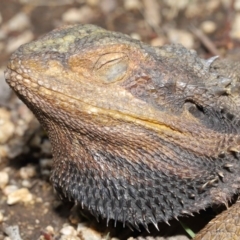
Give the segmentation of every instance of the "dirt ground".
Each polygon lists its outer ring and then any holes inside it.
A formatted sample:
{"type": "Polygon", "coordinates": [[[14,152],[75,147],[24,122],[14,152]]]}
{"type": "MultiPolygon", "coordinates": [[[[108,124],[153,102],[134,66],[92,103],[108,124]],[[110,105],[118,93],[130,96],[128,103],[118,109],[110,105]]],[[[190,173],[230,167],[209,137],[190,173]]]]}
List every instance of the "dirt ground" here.
{"type": "MultiPolygon", "coordinates": [[[[0,239],[25,240],[55,240],[59,239],[66,240],[127,239],[131,240],[138,239],[169,239],[182,240],[190,238],[178,221],[172,221],[169,226],[165,224],[159,224],[160,232],[156,231],[152,225],[149,233],[142,228],[142,232],[132,231],[128,228],[123,228],[120,222],[115,229],[112,222],[108,228],[105,220],[96,221],[88,212],[83,212],[79,207],[67,202],[62,202],[53,191],[49,179],[51,168],[51,148],[47,137],[32,114],[25,106],[12,92],[6,84],[4,78],[4,71],[10,54],[22,44],[33,40],[55,28],[64,24],[85,23],[95,24],[110,30],[123,32],[155,46],[159,46],[170,43],[180,43],[188,48],[196,50],[201,57],[206,58],[217,55],[221,57],[238,55],[240,39],[240,0],[232,0],[142,0],[0,0],[0,139],[0,239]]],[[[209,209],[192,217],[181,219],[181,223],[187,226],[196,233],[215,215],[215,210],[209,209]]]]}

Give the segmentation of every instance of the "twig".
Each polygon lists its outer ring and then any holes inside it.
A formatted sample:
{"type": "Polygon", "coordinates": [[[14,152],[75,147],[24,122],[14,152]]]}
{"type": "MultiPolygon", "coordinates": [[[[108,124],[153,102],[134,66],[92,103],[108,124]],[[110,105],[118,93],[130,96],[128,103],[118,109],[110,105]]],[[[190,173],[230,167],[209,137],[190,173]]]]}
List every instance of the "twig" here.
{"type": "Polygon", "coordinates": [[[191,26],[190,29],[193,33],[196,37],[197,36],[202,43],[209,51],[210,52],[214,55],[222,57],[221,56],[221,55],[217,48],[216,48],[214,44],[210,39],[209,37],[204,34],[201,30],[196,28],[197,27],[191,26]]]}

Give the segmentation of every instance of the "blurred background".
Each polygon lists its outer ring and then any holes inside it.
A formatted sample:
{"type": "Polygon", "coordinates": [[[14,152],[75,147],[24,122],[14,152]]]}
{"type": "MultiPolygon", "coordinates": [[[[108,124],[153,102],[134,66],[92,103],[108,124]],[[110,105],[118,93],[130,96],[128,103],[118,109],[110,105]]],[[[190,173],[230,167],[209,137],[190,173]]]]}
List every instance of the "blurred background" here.
{"type": "MultiPolygon", "coordinates": [[[[16,97],[5,83],[4,72],[10,54],[22,44],[29,42],[54,29],[65,24],[87,23],[96,24],[109,30],[122,32],[155,46],[160,46],[171,43],[180,43],[191,49],[195,49],[202,58],[207,58],[217,55],[221,57],[231,57],[237,59],[239,55],[240,31],[240,0],[90,0],[0,0],[0,226],[0,239],[41,239],[45,240],[60,239],[113,239],[153,239],[149,236],[158,236],[159,233],[149,234],[143,231],[142,233],[130,232],[127,228],[123,231],[121,225],[118,229],[105,228],[105,222],[99,230],[100,223],[95,225],[94,220],[90,220],[91,216],[76,216],[76,211],[71,210],[72,204],[63,203],[55,196],[49,183],[49,177],[51,166],[51,153],[49,141],[30,111],[16,97]],[[14,226],[18,229],[18,238],[13,236],[14,226]]],[[[165,224],[161,229],[161,235],[177,235],[176,239],[189,239],[188,235],[182,230],[169,230],[165,224]]],[[[213,215],[211,213],[192,225],[193,231],[198,231],[213,215]]],[[[196,221],[191,217],[189,222],[196,221]]],[[[166,237],[160,238],[155,239],[171,239],[166,237]]]]}

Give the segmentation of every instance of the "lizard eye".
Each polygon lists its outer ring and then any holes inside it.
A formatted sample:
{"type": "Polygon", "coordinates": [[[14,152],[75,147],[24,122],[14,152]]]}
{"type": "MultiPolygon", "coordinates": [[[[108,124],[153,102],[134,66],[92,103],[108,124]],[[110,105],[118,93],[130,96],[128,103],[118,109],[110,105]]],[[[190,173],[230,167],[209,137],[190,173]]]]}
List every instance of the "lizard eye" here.
{"type": "Polygon", "coordinates": [[[126,75],[128,67],[128,58],[125,54],[121,53],[110,53],[101,56],[96,63],[94,67],[95,72],[97,77],[101,80],[107,83],[111,83],[120,80],[126,75]]]}

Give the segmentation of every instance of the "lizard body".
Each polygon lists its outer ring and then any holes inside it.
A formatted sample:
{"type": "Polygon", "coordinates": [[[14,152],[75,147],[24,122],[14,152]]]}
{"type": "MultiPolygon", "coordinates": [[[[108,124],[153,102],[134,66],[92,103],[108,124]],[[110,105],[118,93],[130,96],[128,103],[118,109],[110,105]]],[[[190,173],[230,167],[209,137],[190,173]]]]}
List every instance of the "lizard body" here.
{"type": "Polygon", "coordinates": [[[227,68],[228,63],[218,60],[204,60],[198,57],[196,53],[178,45],[169,45],[161,47],[152,47],[121,33],[110,32],[92,25],[75,25],[54,30],[36,41],[23,45],[11,56],[5,75],[7,82],[34,113],[49,135],[52,146],[54,161],[51,179],[54,187],[63,197],[80,204],[95,215],[132,225],[136,228],[140,225],[147,227],[148,223],[153,223],[157,228],[157,223],[161,221],[167,222],[173,218],[191,214],[214,204],[226,204],[240,189],[240,164],[239,160],[240,142],[240,99],[239,94],[238,63],[233,64],[236,71],[227,68]]]}

